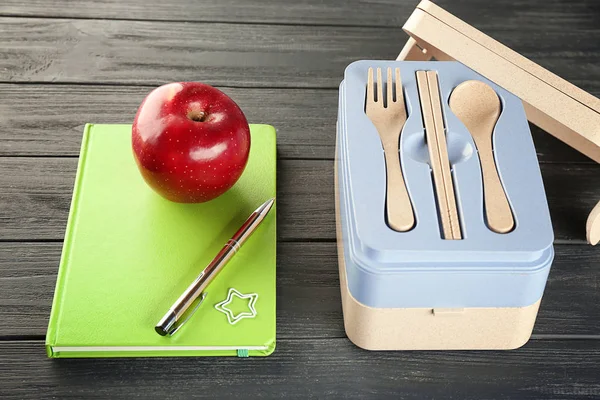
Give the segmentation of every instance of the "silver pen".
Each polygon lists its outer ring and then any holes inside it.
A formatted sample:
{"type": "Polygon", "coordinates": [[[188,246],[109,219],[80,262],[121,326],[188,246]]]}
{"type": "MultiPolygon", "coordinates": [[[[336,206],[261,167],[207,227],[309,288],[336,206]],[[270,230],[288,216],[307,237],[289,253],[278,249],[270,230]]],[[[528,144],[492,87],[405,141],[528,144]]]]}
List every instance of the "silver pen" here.
{"type": "Polygon", "coordinates": [[[215,257],[204,269],[177,300],[155,327],[156,332],[163,336],[172,335],[184,325],[198,308],[204,299],[206,295],[204,291],[246,240],[256,229],[264,219],[274,204],[275,199],[272,197],[255,210],[215,257]],[[202,297],[191,313],[182,321],[184,314],[188,311],[191,306],[201,295],[202,297]]]}

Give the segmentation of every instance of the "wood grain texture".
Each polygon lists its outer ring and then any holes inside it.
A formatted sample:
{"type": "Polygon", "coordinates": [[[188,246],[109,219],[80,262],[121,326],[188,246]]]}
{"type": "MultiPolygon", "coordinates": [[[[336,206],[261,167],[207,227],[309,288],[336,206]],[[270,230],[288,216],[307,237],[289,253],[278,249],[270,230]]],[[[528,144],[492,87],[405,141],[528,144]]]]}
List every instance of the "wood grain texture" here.
{"type": "MultiPolygon", "coordinates": [[[[57,156],[78,156],[84,122],[107,123],[124,123],[131,122],[141,101],[153,87],[84,85],[19,84],[0,84],[0,98],[12,100],[0,102],[0,155],[57,156]]],[[[276,127],[278,134],[278,155],[282,158],[313,158],[333,160],[334,154],[338,91],[334,89],[242,89],[225,87],[221,89],[235,100],[241,106],[250,122],[271,124],[276,127]]],[[[594,162],[533,125],[532,132],[540,162],[589,163],[594,162]]]]}
{"type": "MultiPolygon", "coordinates": [[[[277,294],[277,335],[282,338],[327,337],[344,337],[335,248],[332,243],[278,243],[277,294]]],[[[45,336],[62,248],[62,243],[0,243],[0,338],[24,336],[45,336]]]]}
{"type": "MultiPolygon", "coordinates": [[[[360,59],[395,59],[408,37],[401,29],[375,28],[279,25],[244,25],[238,24],[55,19],[22,18],[0,18],[0,82],[34,82],[103,83],[156,85],[175,80],[200,80],[216,86],[269,87],[338,87],[346,65],[360,59]]],[[[577,24],[570,24],[568,29],[537,29],[548,24],[551,19],[533,19],[517,28],[504,20],[501,27],[483,31],[529,58],[598,97],[600,81],[600,28],[586,29],[577,24]]]]}
{"type": "Polygon", "coordinates": [[[357,348],[346,339],[324,340],[311,338],[304,340],[279,340],[274,354],[266,359],[257,358],[243,359],[229,358],[109,359],[47,360],[41,341],[0,343],[0,352],[4,361],[0,366],[0,395],[3,399],[76,398],[211,398],[239,399],[268,398],[353,398],[438,399],[445,398],[470,399],[591,399],[600,396],[597,365],[600,361],[600,351],[595,341],[535,341],[516,351],[502,352],[368,352],[357,348]],[[34,370],[36,375],[33,382],[21,378],[30,375],[34,370]]]}
{"type": "MultiPolygon", "coordinates": [[[[496,398],[591,399],[600,396],[598,378],[599,252],[584,243],[585,217],[600,197],[599,170],[591,161],[534,126],[532,130],[548,194],[557,239],[556,254],[532,340],[524,348],[510,352],[399,352],[375,353],[359,350],[344,337],[334,237],[333,200],[333,164],[337,91],[345,66],[356,59],[394,59],[408,37],[400,28],[419,0],[218,0],[132,0],[125,2],[118,0],[4,0],[0,2],[0,286],[0,398],[7,399],[70,398],[324,398],[438,398],[481,399],[496,398]],[[76,157],[84,123],[130,123],[141,99],[154,86],[176,80],[198,80],[223,87],[243,108],[251,122],[269,123],[278,128],[279,241],[278,246],[278,348],[268,359],[225,359],[47,360],[42,341],[10,341],[15,338],[42,337],[46,331],[76,166],[76,157]],[[592,340],[544,340],[549,337],[572,339],[583,336],[592,340]],[[57,241],[52,243],[18,242],[37,239],[57,241]]],[[[438,4],[513,49],[595,95],[600,96],[600,5],[597,0],[538,0],[505,2],[437,0],[438,4]]]]}
{"type": "MultiPolygon", "coordinates": [[[[161,1],[157,0],[131,0],[124,2],[117,0],[83,0],[75,2],[67,0],[32,0],[25,2],[18,0],[4,0],[0,6],[0,15],[93,18],[203,21],[216,21],[291,24],[317,24],[366,26],[370,25],[400,27],[417,4],[418,0],[349,0],[342,2],[334,0],[300,0],[292,2],[284,0],[221,0],[217,2],[206,0],[161,1]]],[[[538,20],[543,21],[547,30],[563,30],[564,26],[576,23],[583,28],[598,28],[598,3],[594,0],[532,0],[525,2],[512,2],[508,8],[504,2],[487,2],[479,0],[436,0],[437,4],[479,27],[517,28],[522,29],[531,28],[531,22],[538,20]]]]}
{"type": "Polygon", "coordinates": [[[204,21],[220,21],[250,23],[352,25],[361,26],[369,25],[392,26],[401,26],[405,17],[415,6],[415,1],[382,0],[377,1],[351,0],[344,2],[333,0],[304,0],[289,2],[282,0],[221,0],[217,2],[206,0],[163,1],[155,0],[144,1],[138,0],[123,2],[116,0],[105,0],[97,1],[89,0],[79,1],[74,4],[66,0],[54,1],[50,4],[41,0],[34,0],[26,4],[16,0],[7,0],[0,7],[0,15],[68,17],[163,20],[204,21]]]}
{"type": "MultiPolygon", "coordinates": [[[[79,154],[83,129],[85,122],[102,123],[131,123],[142,100],[151,91],[152,87],[55,85],[28,85],[0,84],[0,98],[14,100],[0,102],[0,155],[61,155],[74,156],[79,154]]],[[[333,148],[335,133],[335,118],[337,111],[337,90],[265,89],[250,89],[220,88],[240,105],[250,123],[264,123],[276,126],[278,156],[285,158],[333,158],[333,148]]]]}
{"type": "MultiPolygon", "coordinates": [[[[279,338],[336,338],[345,337],[343,326],[336,248],[336,243],[280,243],[278,245],[277,290],[277,329],[279,338]]],[[[61,251],[62,243],[0,243],[0,338],[43,336],[46,332],[61,251]]],[[[600,279],[600,269],[596,268],[600,260],[600,253],[588,245],[557,245],[555,260],[552,267],[534,331],[534,337],[542,335],[592,335],[600,339],[600,309],[595,305],[600,304],[600,292],[598,286],[600,279]]]]}
{"type": "MultiPolygon", "coordinates": [[[[0,189],[0,240],[62,240],[67,220],[77,163],[77,158],[0,158],[0,189]]],[[[278,218],[279,222],[278,239],[286,241],[295,240],[335,240],[335,232],[333,184],[333,162],[329,160],[280,160],[278,162],[278,218]]],[[[541,164],[556,240],[585,243],[585,225],[588,214],[600,197],[600,164],[541,164]]]]}
{"type": "MultiPolygon", "coordinates": [[[[0,240],[62,240],[66,224],[77,165],[77,158],[16,158],[0,158],[0,170],[4,172],[0,176],[0,240]]],[[[309,162],[298,160],[278,160],[277,190],[279,227],[278,232],[278,240],[334,238],[333,169],[333,162],[326,160],[316,160],[309,162]]]]}
{"type": "Polygon", "coordinates": [[[404,37],[402,31],[378,28],[286,26],[282,25],[237,25],[213,23],[147,22],[130,21],[0,18],[0,82],[70,82],[157,85],[172,81],[201,81],[216,86],[261,87],[321,87],[338,88],[346,65],[358,59],[392,58],[398,41],[404,37]]]}

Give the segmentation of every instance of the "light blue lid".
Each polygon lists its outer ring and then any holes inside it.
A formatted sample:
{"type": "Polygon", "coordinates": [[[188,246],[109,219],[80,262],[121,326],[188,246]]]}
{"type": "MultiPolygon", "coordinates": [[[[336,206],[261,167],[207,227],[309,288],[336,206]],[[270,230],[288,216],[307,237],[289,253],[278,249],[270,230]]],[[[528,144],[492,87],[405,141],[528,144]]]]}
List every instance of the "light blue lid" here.
{"type": "Polygon", "coordinates": [[[359,302],[372,307],[511,307],[531,305],[541,298],[553,256],[553,234],[547,203],[535,150],[521,100],[463,65],[455,62],[358,61],[348,66],[340,91],[340,103],[338,119],[338,141],[340,206],[348,282],[351,293],[359,302]],[[368,67],[400,67],[409,118],[401,135],[399,150],[405,179],[416,216],[416,227],[408,232],[396,232],[388,227],[384,217],[386,176],[383,150],[377,131],[364,112],[365,91],[368,67]],[[449,108],[448,99],[454,87],[469,79],[483,80],[499,94],[503,109],[495,130],[493,142],[497,167],[515,218],[515,230],[506,234],[499,234],[490,230],[485,224],[481,171],[474,143],[468,131],[449,108]],[[441,234],[415,77],[416,70],[437,70],[439,78],[450,159],[464,240],[443,240],[441,234]]]}

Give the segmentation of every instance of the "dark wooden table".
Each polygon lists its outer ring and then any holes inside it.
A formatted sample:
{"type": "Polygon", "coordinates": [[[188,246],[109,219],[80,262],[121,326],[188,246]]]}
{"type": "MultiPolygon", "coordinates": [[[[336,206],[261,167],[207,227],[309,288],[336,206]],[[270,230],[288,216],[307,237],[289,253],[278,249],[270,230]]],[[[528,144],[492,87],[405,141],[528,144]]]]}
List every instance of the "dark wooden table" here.
{"type": "MultiPolygon", "coordinates": [[[[519,350],[504,352],[367,352],[352,345],[344,335],[336,260],[333,191],[333,163],[337,91],[345,66],[356,59],[394,59],[407,37],[400,28],[417,4],[416,0],[293,0],[221,0],[217,1],[133,0],[2,0],[0,7],[0,399],[79,398],[266,398],[282,396],[304,398],[444,398],[467,399],[506,398],[527,399],[600,398],[600,250],[585,244],[585,219],[600,197],[600,166],[538,129],[532,127],[554,224],[556,254],[532,340],[519,350]],[[196,79],[220,87],[240,104],[251,122],[272,124],[278,129],[278,341],[276,353],[265,359],[204,358],[48,360],[45,355],[44,341],[84,123],[129,123],[145,94],[161,83],[196,79]]],[[[445,0],[439,4],[502,42],[595,95],[600,96],[600,1],[538,0],[527,1],[445,0]]]]}

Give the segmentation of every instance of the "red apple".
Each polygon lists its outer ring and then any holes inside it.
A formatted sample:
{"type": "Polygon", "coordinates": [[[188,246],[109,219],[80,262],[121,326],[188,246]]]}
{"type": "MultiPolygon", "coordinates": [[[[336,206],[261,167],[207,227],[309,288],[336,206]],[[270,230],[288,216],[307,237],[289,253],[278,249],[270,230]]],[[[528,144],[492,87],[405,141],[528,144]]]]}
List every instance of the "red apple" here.
{"type": "Polygon", "coordinates": [[[177,202],[187,203],[204,202],[216,198],[234,185],[241,175],[247,163],[250,149],[250,131],[246,118],[237,104],[229,97],[219,90],[206,84],[195,82],[169,83],[153,90],[144,100],[138,110],[134,120],[132,131],[132,145],[136,161],[143,177],[150,187],[167,199],[177,202]]]}

